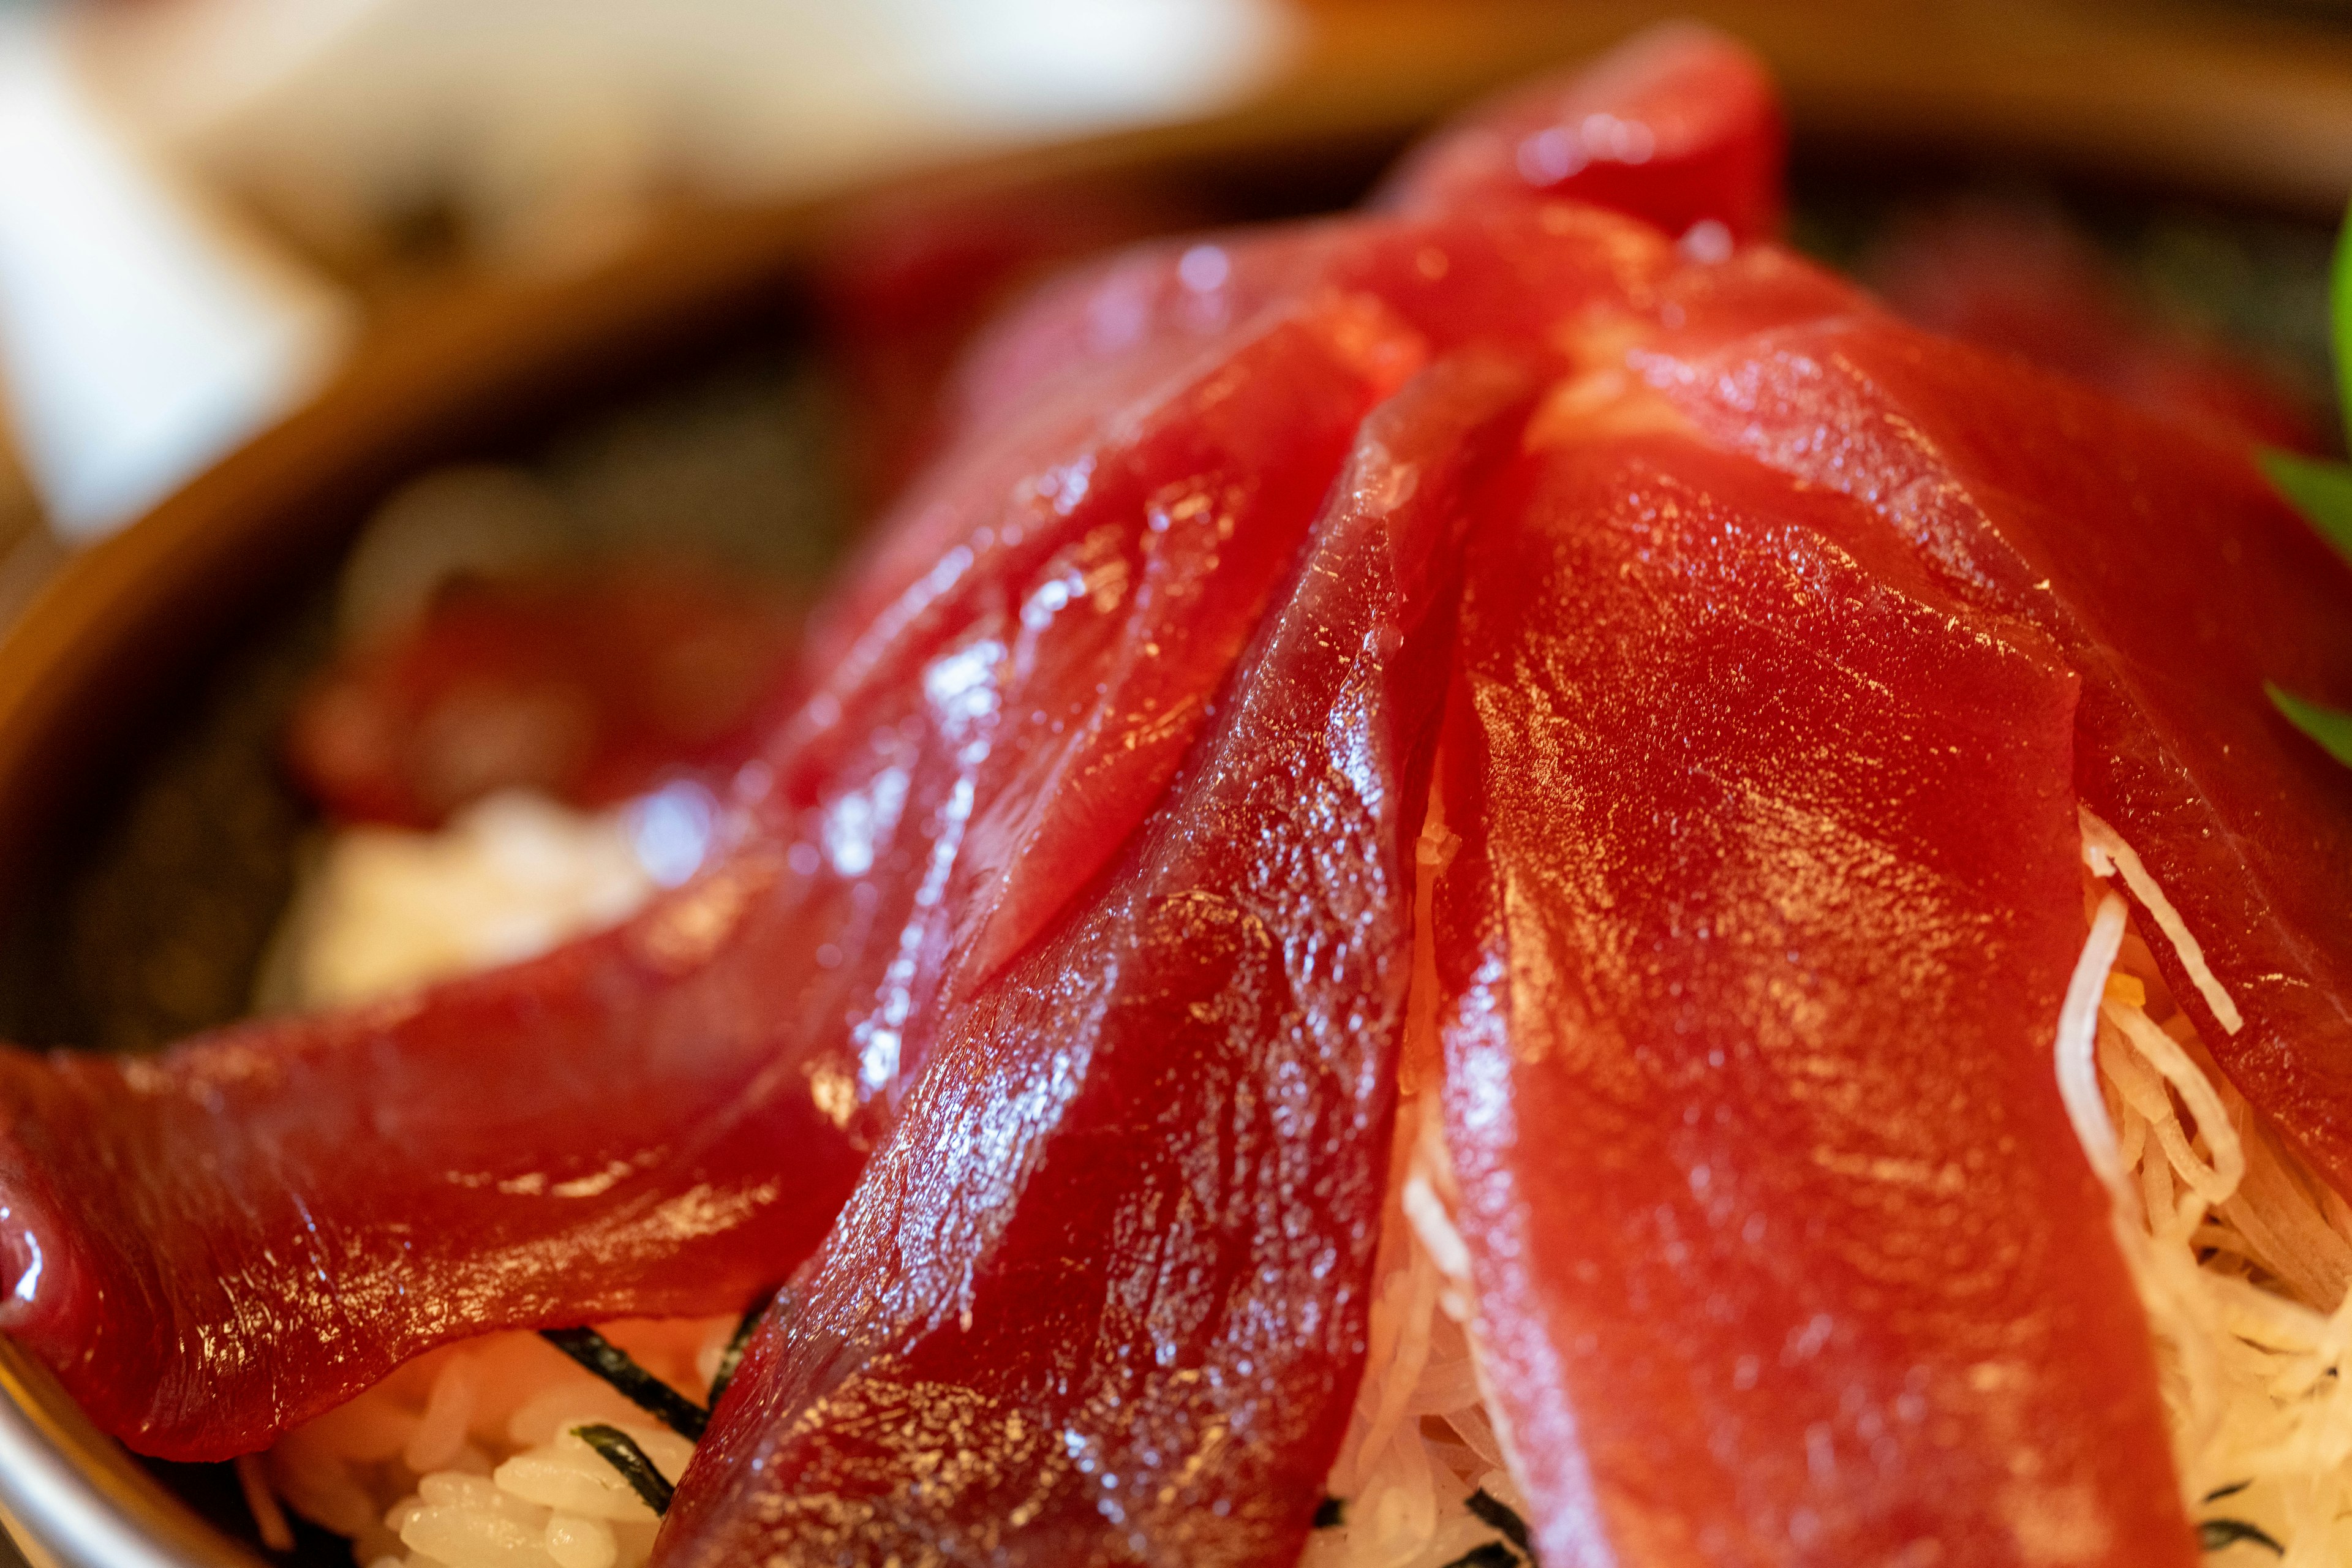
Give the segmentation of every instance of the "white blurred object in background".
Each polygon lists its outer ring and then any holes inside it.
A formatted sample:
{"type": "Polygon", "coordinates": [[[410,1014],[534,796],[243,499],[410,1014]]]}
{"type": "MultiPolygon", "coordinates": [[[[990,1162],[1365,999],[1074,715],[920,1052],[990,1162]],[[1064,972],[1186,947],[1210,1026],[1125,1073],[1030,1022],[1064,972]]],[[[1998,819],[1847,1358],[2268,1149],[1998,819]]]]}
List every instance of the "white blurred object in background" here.
{"type": "Polygon", "coordinates": [[[498,264],[563,268],[604,255],[663,200],[685,193],[724,200],[810,195],[950,155],[1202,112],[1255,86],[1281,61],[1290,29],[1276,0],[152,0],[0,20],[0,355],[26,463],[61,529],[92,535],[130,516],[305,395],[339,343],[344,317],[335,292],[216,216],[199,192],[232,191],[331,254],[426,212],[447,212],[472,256],[498,264]]]}
{"type": "Polygon", "coordinates": [[[144,510],[215,457],[278,416],[313,387],[344,347],[356,314],[338,291],[282,259],[218,214],[165,167],[144,156],[96,110],[68,63],[57,30],[40,15],[0,15],[0,353],[17,449],[54,528],[70,540],[95,536],[144,510]]]}
{"type": "Polygon", "coordinates": [[[401,992],[429,982],[534,956],[568,938],[625,920],[661,884],[639,852],[636,821],[643,805],[589,814],[537,795],[518,791],[491,795],[465,808],[437,833],[363,825],[339,830],[325,840],[264,963],[257,1000],[265,1011],[346,1005],[401,992]]]}
{"type": "Polygon", "coordinates": [[[159,145],[301,221],[352,226],[394,222],[443,201],[484,254],[513,259],[566,258],[608,241],[666,189],[735,197],[807,194],[947,154],[1199,112],[1256,84],[1281,57],[1286,13],[1266,0],[178,0],[91,12],[79,33],[89,75],[159,145]]]}

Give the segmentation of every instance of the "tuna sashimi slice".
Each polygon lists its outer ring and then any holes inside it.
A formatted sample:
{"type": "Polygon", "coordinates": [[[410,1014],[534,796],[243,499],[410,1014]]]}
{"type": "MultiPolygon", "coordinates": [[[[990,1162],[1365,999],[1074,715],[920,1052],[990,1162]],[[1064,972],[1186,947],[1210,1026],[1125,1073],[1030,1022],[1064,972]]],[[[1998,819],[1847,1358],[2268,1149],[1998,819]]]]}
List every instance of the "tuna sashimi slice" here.
{"type": "Polygon", "coordinates": [[[1769,70],[1748,48],[1707,28],[1686,23],[1654,26],[1577,70],[1513,89],[1440,130],[1405,160],[1377,199],[1380,205],[1412,213],[1455,211],[1549,198],[1570,199],[1627,213],[1677,237],[1704,220],[1721,224],[1731,241],[1767,237],[1780,221],[1787,132],[1769,70]]]}
{"type": "Polygon", "coordinates": [[[8,1125],[0,1173],[12,1297],[0,1310],[6,1331],[49,1364],[94,1420],[137,1449],[173,1459],[221,1458],[257,1449],[436,1343],[499,1327],[570,1324],[615,1316],[726,1311],[814,1246],[855,1177],[862,1152],[814,1097],[782,998],[800,989],[812,929],[781,845],[749,850],[617,929],[523,965],[357,1012],[238,1026],[150,1058],[0,1055],[0,1096],[8,1125]]]}
{"type": "Polygon", "coordinates": [[[1139,186],[1131,171],[1113,169],[1007,185],[949,181],[942,188],[890,188],[850,204],[815,268],[813,312],[842,385],[850,457],[860,493],[878,505],[892,500],[938,453],[945,411],[940,394],[965,342],[1019,292],[1076,258],[1200,225],[1203,215],[1174,192],[1139,186]]]}
{"type": "Polygon", "coordinates": [[[967,476],[966,532],[944,545],[939,568],[888,607],[737,784],[727,847],[712,869],[618,929],[529,963],[352,1013],[249,1024],[144,1059],[0,1052],[0,1245],[12,1267],[0,1325],[47,1362],[100,1424],[142,1451],[184,1459],[252,1451],[436,1343],[495,1329],[734,1310],[760,1285],[782,1279],[823,1236],[887,1113],[912,1013],[954,953],[1014,941],[1083,886],[1159,797],[1307,530],[1359,423],[1419,348],[1375,306],[1342,300],[1270,317],[1205,348],[1190,370],[1119,388],[1089,422],[1058,428],[967,476]],[[952,882],[973,940],[952,942],[942,896],[952,882]]]}
{"type": "Polygon", "coordinates": [[[1365,216],[1202,235],[1138,249],[1071,274],[1008,317],[977,343],[960,375],[960,429],[987,433],[1044,397],[1085,395],[1090,381],[1133,356],[1169,353],[1275,304],[1336,289],[1374,295],[1444,352],[1483,342],[1578,353],[1596,318],[1675,330],[1686,342],[1727,340],[1771,326],[1871,309],[1854,287],[1771,246],[1745,247],[1729,258],[1696,263],[1650,225],[1590,205],[1559,203],[1494,205],[1425,216],[1365,216]]]}
{"type": "Polygon", "coordinates": [[[345,651],[308,688],[289,723],[288,759],[300,784],[335,818],[436,827],[457,808],[500,788],[530,787],[590,807],[626,800],[678,775],[721,776],[756,749],[760,714],[789,671],[801,616],[783,593],[726,582],[715,573],[656,560],[632,559],[546,569],[509,579],[451,583],[419,616],[345,651]]]}
{"type": "Polygon", "coordinates": [[[1302,563],[1164,807],[1135,835],[1097,889],[951,1018],[831,1238],[767,1319],[677,1495],[656,1554],[667,1563],[940,1562],[1229,1564],[1292,1562],[1304,1543],[1360,1373],[1411,953],[1412,840],[1419,826],[1420,765],[1443,689],[1453,549],[1465,480],[1516,435],[1522,376],[1500,362],[1444,362],[1370,419],[1302,563]]]}
{"type": "Polygon", "coordinates": [[[1440,763],[1445,818],[1463,842],[1436,888],[1436,953],[1445,997],[1445,1131],[1458,1167],[1489,1394],[1533,1505],[1546,1568],[1700,1564],[2189,1564],[2198,1555],[2177,1496],[2146,1324],[2109,1225],[2109,1201],[2069,1131],[2051,1059],[2060,1004],[2085,931],[2071,768],[2075,685],[2032,628],[1958,616],[1858,506],[1674,435],[1554,427],[1483,514],[1465,571],[1462,665],[1440,763]]]}
{"type": "MultiPolygon", "coordinates": [[[[1130,357],[1093,380],[1087,397],[1046,404],[1038,416],[968,449],[901,510],[898,527],[840,603],[870,605],[858,634],[835,645],[827,679],[778,738],[777,799],[830,812],[824,784],[839,771],[835,756],[893,733],[897,706],[926,699],[949,652],[986,686],[984,728],[961,752],[952,842],[942,839],[871,1024],[860,1026],[860,1069],[866,1089],[894,1088],[941,1012],[929,999],[967,994],[1022,947],[1109,860],[1160,797],[1211,713],[1210,702],[1291,565],[1363,415],[1421,364],[1425,341],[1370,295],[1324,290],[1276,302],[1183,353],[1130,357]],[[927,569],[908,573],[917,545],[930,552],[927,569]]],[[[877,795],[847,803],[857,820],[886,810],[877,795]]]]}
{"type": "Polygon", "coordinates": [[[1800,326],[1714,353],[1661,354],[1647,363],[1660,387],[1715,439],[1799,479],[1863,498],[1964,600],[2039,623],[2084,678],[2074,778],[2081,802],[2131,846],[2178,917],[2147,909],[2143,924],[2181,926],[2202,955],[2192,969],[2178,939],[2153,942],[2173,989],[2221,1067],[2249,1100],[2274,1120],[2340,1190],[2352,1184],[2352,776],[2271,709],[2265,679],[2336,707],[2352,703],[2352,572],[2271,489],[2241,444],[2125,406],[2076,384],[1877,318],[1800,326]]]}

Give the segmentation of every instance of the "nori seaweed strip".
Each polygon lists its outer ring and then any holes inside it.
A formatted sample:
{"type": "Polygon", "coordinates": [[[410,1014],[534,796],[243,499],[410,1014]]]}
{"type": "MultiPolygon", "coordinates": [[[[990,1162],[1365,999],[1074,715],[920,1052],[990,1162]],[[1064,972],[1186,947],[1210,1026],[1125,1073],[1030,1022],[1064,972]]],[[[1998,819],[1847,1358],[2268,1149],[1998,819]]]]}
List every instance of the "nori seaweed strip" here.
{"type": "Polygon", "coordinates": [[[2200,1549],[2210,1554],[2243,1541],[2265,1547],[2277,1555],[2284,1557],[2284,1548],[2264,1531],[2247,1521],[2230,1519],[2217,1519],[2200,1521],[2199,1527],[2200,1549]]]}
{"type": "Polygon", "coordinates": [[[2205,1495],[2201,1501],[2210,1504],[2246,1490],[2252,1485],[2252,1480],[2247,1479],[2218,1488],[2205,1495]]]}
{"type": "Polygon", "coordinates": [[[2265,1531],[2248,1521],[2223,1518],[2200,1521],[2199,1527],[2200,1548],[2205,1553],[2218,1552],[2236,1543],[2250,1542],[2268,1548],[2275,1554],[2283,1556],[2285,1549],[2265,1531]]]}
{"type": "Polygon", "coordinates": [[[634,1438],[620,1429],[602,1423],[582,1425],[572,1429],[625,1479],[632,1489],[657,1515],[666,1513],[674,1495],[674,1488],[659,1472],[634,1438]]]}
{"type": "Polygon", "coordinates": [[[722,1352],[708,1396],[708,1409],[716,1411],[726,1389],[739,1367],[752,1333],[778,1293],[772,1289],[759,1296],[746,1310],[722,1352]]]}
{"type": "Polygon", "coordinates": [[[1496,1529],[1528,1559],[1532,1566],[1536,1562],[1527,1524],[1516,1511],[1481,1488],[1465,1500],[1466,1509],[1481,1521],[1496,1529]]]}
{"type": "Polygon", "coordinates": [[[588,1328],[539,1331],[542,1338],[679,1435],[698,1442],[708,1427],[709,1413],[656,1377],[597,1331],[588,1328]]]}
{"type": "Polygon", "coordinates": [[[1318,1530],[1336,1528],[1344,1523],[1345,1503],[1343,1500],[1327,1495],[1319,1501],[1313,1518],[1312,1529],[1318,1530]]]}
{"type": "Polygon", "coordinates": [[[1444,1568],[1516,1568],[1520,1559],[1500,1540],[1483,1544],[1445,1564],[1444,1568]]]}

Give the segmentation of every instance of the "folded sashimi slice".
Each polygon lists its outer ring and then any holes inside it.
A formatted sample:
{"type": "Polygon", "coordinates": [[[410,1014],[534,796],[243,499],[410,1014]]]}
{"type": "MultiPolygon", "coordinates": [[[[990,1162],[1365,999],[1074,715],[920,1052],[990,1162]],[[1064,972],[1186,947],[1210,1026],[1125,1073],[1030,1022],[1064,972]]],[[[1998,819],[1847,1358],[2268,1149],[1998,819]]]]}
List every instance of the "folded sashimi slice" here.
{"type": "Polygon", "coordinates": [[[1433,134],[1390,176],[1377,203],[1402,211],[1428,214],[1559,197],[1625,212],[1678,236],[1704,220],[1723,224],[1728,239],[1763,238],[1779,226],[1787,132],[1769,71],[1748,48],[1704,26],[1673,22],[1642,33],[1581,68],[1510,89],[1433,134]]]}
{"type": "Polygon", "coordinates": [[[1423,759],[1445,670],[1454,540],[1468,480],[1516,437],[1525,377],[1504,361],[1444,361],[1370,418],[1286,597],[1280,598],[1175,788],[1086,900],[953,1014],[826,1247],[771,1311],[677,1495],[656,1554],[667,1563],[1274,1563],[1293,1561],[1306,1539],[1360,1370],[1411,952],[1412,863],[1423,759]]]}
{"type": "Polygon", "coordinates": [[[1436,953],[1445,997],[1445,1128],[1459,1174],[1489,1397],[1535,1510],[1536,1548],[1548,1568],[1615,1564],[2182,1564],[2197,1560],[2175,1487],[2147,1327],[2109,1226],[2109,1201],[2070,1131],[2051,1060],[2061,1001],[2084,934],[2071,767],[2075,684],[2032,627],[1957,614],[1860,506],[1665,431],[1598,420],[1559,422],[1484,510],[1465,570],[1461,667],[1440,761],[1444,817],[1463,843],[1436,888],[1436,953]]]}
{"type": "Polygon", "coordinates": [[[992,943],[1050,917],[1158,800],[1272,589],[1287,570],[1360,420],[1420,349],[1377,305],[1337,299],[1267,317],[1204,347],[1191,366],[1110,388],[1091,420],[1056,427],[965,476],[964,530],[924,583],[887,608],[738,784],[727,848],[710,870],[621,927],[526,964],[351,1013],[250,1024],[143,1059],[0,1052],[0,1247],[11,1266],[0,1326],[44,1358],[100,1424],[142,1451],[184,1459],[252,1451],[436,1343],[499,1328],[729,1310],[790,1271],[823,1236],[887,1113],[910,1015],[951,952],[941,899],[966,849],[991,845],[957,911],[992,943]]]}
{"type": "Polygon", "coordinates": [[[2136,411],[2063,378],[1875,318],[1799,326],[1714,352],[1661,353],[1645,362],[1661,389],[1715,439],[1797,478],[1865,500],[1963,600],[2040,624],[2084,678],[2074,779],[2083,805],[2132,847],[2170,908],[2147,911],[2168,981],[2220,1064],[2249,1100],[2280,1124],[2339,1190],[2352,1189],[2352,774],[2295,731],[2266,700],[2266,679],[2331,706],[2352,705],[2352,571],[2278,499],[2236,440],[2136,411]]]}

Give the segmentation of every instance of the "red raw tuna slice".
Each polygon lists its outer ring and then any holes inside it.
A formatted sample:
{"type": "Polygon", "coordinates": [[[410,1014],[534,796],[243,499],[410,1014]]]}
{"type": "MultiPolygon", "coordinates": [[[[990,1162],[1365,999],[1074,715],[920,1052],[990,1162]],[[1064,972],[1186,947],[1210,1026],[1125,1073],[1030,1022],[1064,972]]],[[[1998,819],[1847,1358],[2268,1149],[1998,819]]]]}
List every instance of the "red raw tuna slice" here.
{"type": "Polygon", "coordinates": [[[1447,362],[1374,416],[1311,542],[1309,554],[1165,806],[1130,841],[1098,890],[954,1015],[825,1248],[767,1320],[677,1496],[656,1557],[674,1565],[746,1562],[1241,1564],[1293,1561],[1303,1546],[1360,1373],[1408,973],[1418,761],[1443,689],[1452,551],[1465,473],[1514,437],[1521,377],[1499,363],[1447,362]]]}
{"type": "Polygon", "coordinates": [[[754,752],[759,708],[785,678],[801,618],[779,594],[761,595],[667,563],[631,561],[504,581],[453,584],[417,622],[345,656],[305,693],[289,726],[289,758],[300,783],[333,816],[423,827],[437,825],[455,808],[499,788],[527,786],[593,807],[646,792],[674,773],[719,773],[754,752]]]}
{"type": "Polygon", "coordinates": [[[1080,175],[1003,187],[895,190],[864,202],[847,214],[815,272],[816,313],[843,384],[864,490],[878,502],[892,500],[933,454],[943,435],[941,391],[963,345],[1019,289],[1075,258],[1198,225],[1200,214],[1171,195],[1150,191],[1126,174],[1111,178],[1080,175]]]}
{"type": "Polygon", "coordinates": [[[969,916],[989,936],[1036,923],[1086,883],[1159,797],[1310,523],[1359,423],[1418,346],[1371,306],[1342,300],[1271,319],[1213,346],[1189,374],[1125,389],[1088,426],[992,460],[938,569],[883,616],[742,780],[717,866],[623,927],[530,963],[345,1015],[247,1025],[145,1059],[0,1052],[0,1193],[12,1288],[0,1325],[48,1363],[99,1423],[144,1453],[211,1459],[257,1448],[435,1344],[494,1329],[729,1310],[790,1271],[823,1236],[884,1120],[911,1015],[949,948],[940,898],[963,850],[1007,836],[985,858],[969,916]],[[996,796],[1082,779],[1083,811],[1028,815],[996,796]],[[1051,475],[1094,474],[1083,495],[1051,475]],[[1029,732],[1066,721],[1066,742],[1029,732]]]}
{"type": "Polygon", "coordinates": [[[1692,24],[1668,24],[1643,33],[1578,71],[1513,89],[1439,132],[1404,161],[1378,199],[1379,205],[1414,213],[1459,211],[1548,197],[1570,199],[1631,214],[1677,236],[1705,219],[1722,224],[1734,241],[1764,237],[1778,228],[1787,133],[1769,72],[1753,54],[1729,38],[1692,24]]]}
{"type": "Polygon", "coordinates": [[[813,1093],[783,999],[807,984],[807,946],[831,931],[806,917],[779,847],[746,854],[616,930],[516,968],[350,1014],[232,1028],[147,1059],[63,1054],[0,1056],[8,1135],[0,1163],[13,1297],[0,1311],[6,1331],[49,1364],[97,1423],[141,1451],[184,1460],[254,1451],[436,1343],[500,1327],[570,1324],[617,1316],[726,1311],[815,1244],[855,1177],[863,1154],[813,1093]]]}
{"type": "Polygon", "coordinates": [[[2146,1324],[2109,1226],[2109,1202],[2069,1130],[2051,1061],[2059,1006],[2084,933],[2070,770],[2074,686],[2031,627],[1959,621],[1860,507],[1672,436],[1588,436],[1532,458],[1483,514],[1467,566],[1461,673],[1442,762],[1446,817],[1465,840],[1437,888],[1436,954],[1445,994],[1446,1121],[1475,1278],[1486,1381],[1534,1509],[1535,1544],[1547,1568],[1750,1563],[2193,1564],[2198,1551],[2179,1509],[2146,1324]]]}
{"type": "Polygon", "coordinates": [[[2352,571],[2274,495],[2241,446],[2131,409],[2063,379],[1876,319],[1791,329],[1717,354],[1653,360],[1655,379],[1715,438],[1802,479],[1862,497],[1969,603],[2031,618],[2051,634],[2084,680],[2074,778],[2080,800],[2135,849],[2200,948],[2210,975],[2200,984],[2171,942],[2153,941],[2174,992],[2231,1081],[2291,1135],[2339,1190],[2352,1190],[2352,774],[2294,730],[2264,699],[2264,679],[2335,707],[2352,706],[2352,571]]]}
{"type": "Polygon", "coordinates": [[[1752,247],[1720,263],[1693,264],[1651,226],[1596,208],[1559,204],[1416,217],[1362,216],[1198,237],[1139,250],[1070,276],[1008,319],[977,345],[961,375],[961,428],[984,433],[1042,395],[1082,396],[1090,380],[1131,356],[1168,353],[1188,340],[1220,331],[1272,303],[1336,288],[1375,295],[1444,352],[1490,340],[1521,352],[1546,345],[1579,355],[1596,319],[1617,318],[1674,329],[1694,342],[1733,338],[1769,326],[1869,309],[1867,299],[1846,283],[1773,247],[1752,247]]]}
{"type": "MultiPolygon", "coordinates": [[[[983,558],[1034,562],[1050,551],[1062,518],[1099,489],[1096,458],[1085,445],[1093,433],[1129,418],[1128,405],[1197,378],[1203,361],[1280,321],[1312,316],[1330,352],[1348,355],[1364,376],[1392,391],[1422,365],[1429,345],[1372,295],[1309,279],[1300,288],[1264,291],[1240,309],[1139,342],[1123,341],[1087,358],[1081,373],[1059,377],[1039,366],[1004,383],[984,417],[964,416],[949,457],[909,490],[865,556],[810,627],[808,663],[842,679],[862,679],[877,646],[889,646],[901,626],[970,577],[983,558]],[[994,528],[999,510],[1010,510],[1010,529],[994,528]],[[1039,453],[1059,454],[1056,463],[1040,462],[1039,453]]],[[[1268,452],[1282,450],[1281,432],[1265,437],[1268,452]]],[[[1202,391],[1203,407],[1222,400],[1212,386],[1202,391]]]]}
{"type": "Polygon", "coordinates": [[[1210,713],[1209,704],[1295,556],[1360,417],[1421,363],[1423,342],[1369,296],[1323,294],[1276,308],[1190,352],[1185,371],[1163,376],[1158,356],[1139,356],[1002,441],[982,444],[902,510],[903,527],[846,600],[880,603],[837,656],[834,677],[787,729],[781,745],[796,758],[779,769],[782,798],[814,805],[829,769],[812,770],[838,742],[887,731],[887,707],[940,678],[912,667],[912,652],[940,647],[944,628],[988,625],[991,698],[986,738],[967,751],[952,844],[944,839],[871,1021],[859,1024],[861,1071],[868,1089],[890,1086],[920,1048],[908,1023],[936,1022],[932,988],[967,992],[1024,945],[1110,859],[1160,795],[1210,713]],[[929,570],[906,583],[911,541],[928,540],[937,552],[929,570]],[[1150,390],[1103,407],[1122,378],[1150,390]]]}

